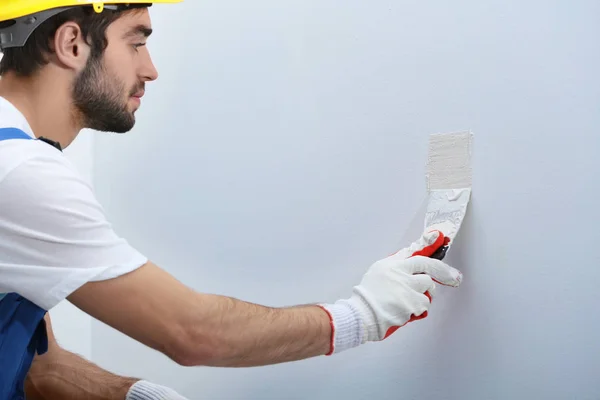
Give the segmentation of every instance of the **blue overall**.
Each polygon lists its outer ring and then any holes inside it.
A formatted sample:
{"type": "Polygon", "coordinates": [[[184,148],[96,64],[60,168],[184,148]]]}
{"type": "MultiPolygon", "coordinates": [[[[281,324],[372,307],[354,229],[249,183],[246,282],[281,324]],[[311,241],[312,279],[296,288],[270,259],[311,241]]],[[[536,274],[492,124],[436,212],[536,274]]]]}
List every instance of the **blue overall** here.
{"type": "MultiPolygon", "coordinates": [[[[16,293],[0,294],[0,400],[25,400],[24,382],[36,353],[42,354],[48,350],[48,339],[44,317],[47,311],[38,306],[16,293]]],[[[21,130],[11,128],[0,129],[0,140],[23,139],[34,139],[21,130]]]]}

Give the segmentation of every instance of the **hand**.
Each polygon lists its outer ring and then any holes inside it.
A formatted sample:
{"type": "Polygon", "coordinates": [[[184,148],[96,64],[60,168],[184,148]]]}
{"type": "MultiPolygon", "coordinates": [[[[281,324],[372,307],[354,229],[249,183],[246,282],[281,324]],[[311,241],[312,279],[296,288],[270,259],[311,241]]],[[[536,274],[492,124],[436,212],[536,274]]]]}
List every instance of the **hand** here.
{"type": "Polygon", "coordinates": [[[158,385],[144,380],[140,380],[131,387],[127,395],[126,400],[188,400],[170,388],[158,385]]]}
{"type": "Polygon", "coordinates": [[[435,291],[435,282],[452,287],[459,287],[463,276],[459,271],[436,259],[430,258],[435,251],[448,242],[442,232],[436,230],[424,233],[418,241],[392,255],[373,264],[364,276],[360,284],[354,287],[352,296],[348,299],[340,300],[333,304],[320,306],[329,313],[333,326],[332,344],[329,355],[372,341],[380,341],[388,337],[399,328],[410,322],[427,317],[430,304],[435,291]]]}

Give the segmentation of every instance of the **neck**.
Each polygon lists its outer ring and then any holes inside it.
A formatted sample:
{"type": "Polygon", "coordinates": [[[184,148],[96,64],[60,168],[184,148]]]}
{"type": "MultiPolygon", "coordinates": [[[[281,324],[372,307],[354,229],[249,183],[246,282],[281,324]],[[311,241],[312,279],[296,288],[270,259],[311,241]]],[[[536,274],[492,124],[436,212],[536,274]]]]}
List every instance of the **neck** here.
{"type": "Polygon", "coordinates": [[[76,114],[73,109],[70,93],[70,85],[65,84],[65,80],[60,78],[48,71],[51,68],[45,68],[33,77],[19,77],[11,73],[4,74],[0,80],[0,95],[13,104],[25,117],[36,137],[44,137],[57,142],[64,148],[68,147],[77,136],[82,127],[76,114]]]}

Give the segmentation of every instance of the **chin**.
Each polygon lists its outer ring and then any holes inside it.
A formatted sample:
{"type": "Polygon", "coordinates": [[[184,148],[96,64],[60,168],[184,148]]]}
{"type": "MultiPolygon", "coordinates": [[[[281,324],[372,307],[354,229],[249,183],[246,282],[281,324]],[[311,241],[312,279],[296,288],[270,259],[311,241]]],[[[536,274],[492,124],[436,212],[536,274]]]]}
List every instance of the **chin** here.
{"type": "Polygon", "coordinates": [[[113,133],[122,134],[126,133],[132,130],[135,125],[135,119],[131,118],[133,119],[127,122],[129,123],[117,124],[107,124],[100,126],[91,126],[90,128],[97,131],[113,133]]]}

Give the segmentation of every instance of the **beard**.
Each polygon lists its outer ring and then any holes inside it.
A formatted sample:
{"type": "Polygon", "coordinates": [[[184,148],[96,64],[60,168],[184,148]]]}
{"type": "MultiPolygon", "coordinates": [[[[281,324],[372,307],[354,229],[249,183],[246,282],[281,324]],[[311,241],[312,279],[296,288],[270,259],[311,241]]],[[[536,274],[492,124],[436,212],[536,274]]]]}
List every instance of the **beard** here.
{"type": "MultiPolygon", "coordinates": [[[[133,112],[128,110],[127,101],[124,97],[126,91],[124,83],[116,78],[111,78],[111,72],[107,71],[99,57],[90,56],[85,68],[75,80],[72,96],[75,106],[83,120],[83,126],[94,130],[106,132],[123,133],[130,131],[135,126],[135,117],[133,112]]],[[[143,84],[139,84],[128,93],[130,97],[143,88],[143,84]]]]}

